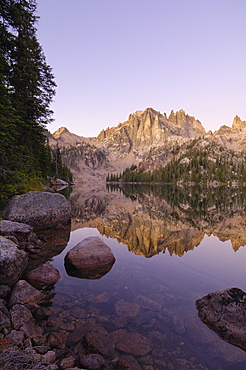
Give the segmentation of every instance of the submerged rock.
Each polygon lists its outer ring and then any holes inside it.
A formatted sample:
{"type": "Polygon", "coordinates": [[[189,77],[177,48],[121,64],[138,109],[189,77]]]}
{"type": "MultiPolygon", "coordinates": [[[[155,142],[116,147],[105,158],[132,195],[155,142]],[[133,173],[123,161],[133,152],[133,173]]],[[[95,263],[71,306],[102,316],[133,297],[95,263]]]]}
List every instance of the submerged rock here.
{"type": "Polygon", "coordinates": [[[122,331],[122,333],[116,341],[116,348],[119,350],[132,355],[135,356],[144,356],[148,354],[152,349],[152,343],[149,339],[138,333],[134,332],[128,332],[122,331]]]}
{"type": "Polygon", "coordinates": [[[11,241],[1,236],[0,237],[0,280],[1,284],[10,285],[14,284],[20,277],[27,264],[28,258],[27,254],[24,250],[19,250],[17,246],[11,241]]]}
{"type": "Polygon", "coordinates": [[[99,370],[103,368],[105,363],[104,358],[99,354],[91,354],[87,355],[80,357],[80,361],[81,365],[85,367],[90,370],[99,370]]]}
{"type": "Polygon", "coordinates": [[[214,292],[196,301],[196,306],[198,310],[198,314],[201,319],[209,328],[213,330],[224,340],[246,351],[246,293],[238,288],[232,288],[214,292]]]}
{"type": "Polygon", "coordinates": [[[5,210],[6,212],[6,219],[13,221],[27,224],[33,226],[35,230],[39,230],[56,226],[58,224],[64,224],[68,222],[71,216],[71,206],[69,202],[63,195],[56,193],[43,192],[35,191],[31,191],[21,195],[17,195],[12,198],[8,203],[5,210]]]}
{"type": "Polygon", "coordinates": [[[86,350],[87,355],[88,354],[93,353],[104,355],[103,356],[107,354],[107,350],[100,339],[98,338],[96,334],[92,332],[87,334],[83,337],[83,344],[86,350]]]}
{"type": "Polygon", "coordinates": [[[111,268],[115,262],[115,258],[111,250],[100,238],[96,237],[88,237],[79,243],[69,251],[65,257],[65,265],[67,272],[70,276],[95,279],[95,278],[99,278],[106,274],[111,268]]]}
{"type": "Polygon", "coordinates": [[[138,315],[140,311],[140,305],[136,303],[128,302],[123,299],[121,299],[115,303],[115,308],[117,315],[125,317],[134,317],[138,315]]]}

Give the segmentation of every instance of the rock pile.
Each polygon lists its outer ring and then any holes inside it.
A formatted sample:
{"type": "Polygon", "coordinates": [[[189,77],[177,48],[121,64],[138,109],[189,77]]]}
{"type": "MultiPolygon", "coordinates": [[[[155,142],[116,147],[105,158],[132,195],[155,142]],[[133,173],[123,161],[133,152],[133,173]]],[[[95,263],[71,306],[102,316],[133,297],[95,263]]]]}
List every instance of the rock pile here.
{"type": "MultiPolygon", "coordinates": [[[[81,338],[81,333],[79,329],[79,339],[81,347],[80,353],[70,348],[71,343],[77,345],[77,339],[73,339],[76,335],[76,328],[71,324],[63,325],[63,332],[54,331],[54,323],[49,319],[53,286],[60,280],[60,272],[48,262],[34,267],[29,263],[30,257],[34,257],[34,261],[38,261],[35,257],[42,253],[42,249],[45,244],[33,231],[33,226],[3,219],[0,224],[0,279],[0,362],[3,369],[20,369],[24,366],[30,369],[34,368],[38,370],[77,369],[103,369],[106,365],[105,357],[108,351],[101,341],[98,333],[84,331],[81,338]],[[66,343],[65,331],[73,329],[73,336],[69,337],[66,343]]],[[[115,259],[110,249],[98,238],[88,238],[80,243],[80,247],[92,246],[91,255],[86,254],[87,266],[93,271],[105,265],[113,265],[115,259]],[[99,251],[98,258],[95,257],[95,246],[99,251]]],[[[70,264],[74,262],[78,269],[83,269],[82,262],[72,258],[72,252],[70,264]]],[[[121,335],[119,341],[119,346],[123,346],[123,338],[121,335]]],[[[141,351],[145,351],[146,343],[142,343],[141,351]]],[[[80,318],[79,308],[75,309],[80,318]]],[[[75,251],[80,248],[75,247],[75,251]]],[[[62,229],[57,231],[61,233],[62,229]]]]}
{"type": "Polygon", "coordinates": [[[44,264],[29,272],[25,273],[29,255],[39,253],[43,243],[33,231],[33,227],[29,225],[7,220],[0,221],[0,239],[0,358],[1,366],[5,369],[15,368],[27,365],[35,367],[35,369],[46,369],[53,370],[58,369],[58,365],[54,364],[56,361],[56,355],[51,346],[44,346],[45,340],[44,331],[42,324],[49,316],[48,311],[43,308],[43,303],[49,299],[49,287],[51,287],[59,280],[60,276],[59,271],[48,263],[44,264]],[[47,289],[40,290],[42,287],[47,289]]]}

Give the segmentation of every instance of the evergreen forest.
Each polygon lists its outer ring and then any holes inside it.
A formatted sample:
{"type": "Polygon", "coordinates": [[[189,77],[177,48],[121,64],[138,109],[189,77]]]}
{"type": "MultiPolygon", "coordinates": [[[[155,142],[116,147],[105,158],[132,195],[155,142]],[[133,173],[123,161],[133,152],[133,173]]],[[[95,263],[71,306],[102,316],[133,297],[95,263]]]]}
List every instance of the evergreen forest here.
{"type": "Polygon", "coordinates": [[[46,131],[46,125],[52,121],[52,112],[50,106],[54,96],[56,86],[51,67],[47,64],[45,56],[37,37],[36,26],[38,19],[36,14],[37,6],[36,0],[0,0],[0,117],[0,201],[2,206],[11,195],[31,190],[41,190],[41,186],[49,176],[60,177],[66,180],[71,180],[71,173],[62,162],[59,147],[52,151],[47,144],[46,131]]]}
{"type": "Polygon", "coordinates": [[[237,154],[231,150],[224,150],[222,147],[218,148],[210,144],[209,146],[203,149],[196,147],[197,140],[195,140],[183,153],[179,153],[175,156],[164,166],[151,170],[147,169],[141,164],[132,166],[126,169],[121,173],[115,173],[107,174],[106,182],[141,183],[159,183],[177,185],[201,185],[205,187],[223,185],[232,185],[233,183],[238,186],[246,184],[246,159],[244,154],[237,154]]]}

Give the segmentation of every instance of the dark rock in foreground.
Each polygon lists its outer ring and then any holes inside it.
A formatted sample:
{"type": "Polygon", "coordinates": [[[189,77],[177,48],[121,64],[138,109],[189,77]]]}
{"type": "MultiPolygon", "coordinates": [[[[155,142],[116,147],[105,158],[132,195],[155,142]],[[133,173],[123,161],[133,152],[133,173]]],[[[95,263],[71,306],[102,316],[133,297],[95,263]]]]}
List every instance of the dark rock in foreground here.
{"type": "Polygon", "coordinates": [[[67,199],[63,195],[56,193],[43,192],[33,191],[20,195],[15,195],[9,202],[6,207],[6,214],[5,218],[12,221],[17,222],[24,223],[33,226],[35,230],[39,230],[52,227],[61,224],[66,224],[69,220],[71,216],[71,206],[67,199]]]}
{"type": "Polygon", "coordinates": [[[71,276],[94,279],[99,278],[106,274],[111,268],[115,262],[115,258],[111,250],[100,238],[96,237],[88,237],[79,243],[68,252],[65,258],[65,264],[67,273],[71,276]]]}
{"type": "Polygon", "coordinates": [[[213,330],[224,340],[246,351],[246,293],[238,288],[231,288],[222,291],[218,291],[211,293],[204,297],[196,301],[196,306],[198,310],[198,314],[201,319],[207,326],[213,330]]]}

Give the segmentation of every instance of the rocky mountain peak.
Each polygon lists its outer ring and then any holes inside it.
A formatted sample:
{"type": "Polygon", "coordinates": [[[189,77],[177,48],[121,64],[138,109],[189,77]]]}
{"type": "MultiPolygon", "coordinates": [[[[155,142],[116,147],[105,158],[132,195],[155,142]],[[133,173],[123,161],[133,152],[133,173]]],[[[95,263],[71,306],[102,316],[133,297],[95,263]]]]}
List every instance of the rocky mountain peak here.
{"type": "Polygon", "coordinates": [[[53,133],[53,137],[56,139],[59,139],[63,133],[67,133],[69,132],[67,128],[65,127],[60,127],[58,130],[53,133]]]}
{"type": "Polygon", "coordinates": [[[118,124],[118,126],[105,129],[95,138],[85,138],[69,132],[66,127],[62,127],[52,135],[47,133],[48,140],[51,146],[67,147],[66,152],[63,156],[71,169],[75,170],[78,176],[84,176],[87,170],[99,171],[97,176],[101,177],[101,171],[119,171],[134,164],[142,163],[145,169],[151,169],[166,165],[180,149],[182,153],[189,149],[193,139],[196,139],[197,145],[202,148],[217,147],[220,149],[234,151],[239,154],[245,147],[246,143],[246,121],[242,121],[237,115],[234,119],[232,127],[222,126],[219,130],[214,132],[210,131],[206,134],[205,130],[200,121],[193,116],[189,116],[183,109],[176,111],[172,110],[169,116],[150,107],[143,110],[139,110],[129,115],[127,120],[118,124]]]}
{"type": "MultiPolygon", "coordinates": [[[[170,114],[168,119],[174,123],[175,124],[180,124],[181,122],[186,120],[186,116],[188,117],[190,116],[186,115],[185,111],[182,109],[178,110],[180,111],[175,112],[172,110],[170,114]]],[[[192,118],[196,119],[193,117],[192,117],[192,118]]]]}
{"type": "Polygon", "coordinates": [[[242,121],[239,116],[236,115],[233,120],[232,129],[243,129],[241,128],[246,127],[246,121],[242,121]]]}
{"type": "Polygon", "coordinates": [[[118,146],[118,150],[129,153],[131,150],[144,151],[148,150],[153,146],[157,146],[162,145],[165,140],[172,136],[179,136],[185,138],[196,138],[205,134],[205,130],[200,121],[196,120],[195,117],[187,115],[182,109],[177,112],[172,111],[168,119],[166,113],[162,114],[152,108],[148,108],[142,111],[137,111],[129,115],[128,120],[121,123],[116,127],[109,128],[106,130],[102,130],[98,137],[99,142],[108,149],[118,146]]]}
{"type": "Polygon", "coordinates": [[[70,132],[66,127],[62,127],[53,133],[52,138],[49,137],[49,144],[52,146],[58,145],[61,147],[67,146],[80,144],[86,142],[92,142],[93,140],[93,138],[86,138],[82,137],[70,132]]]}

